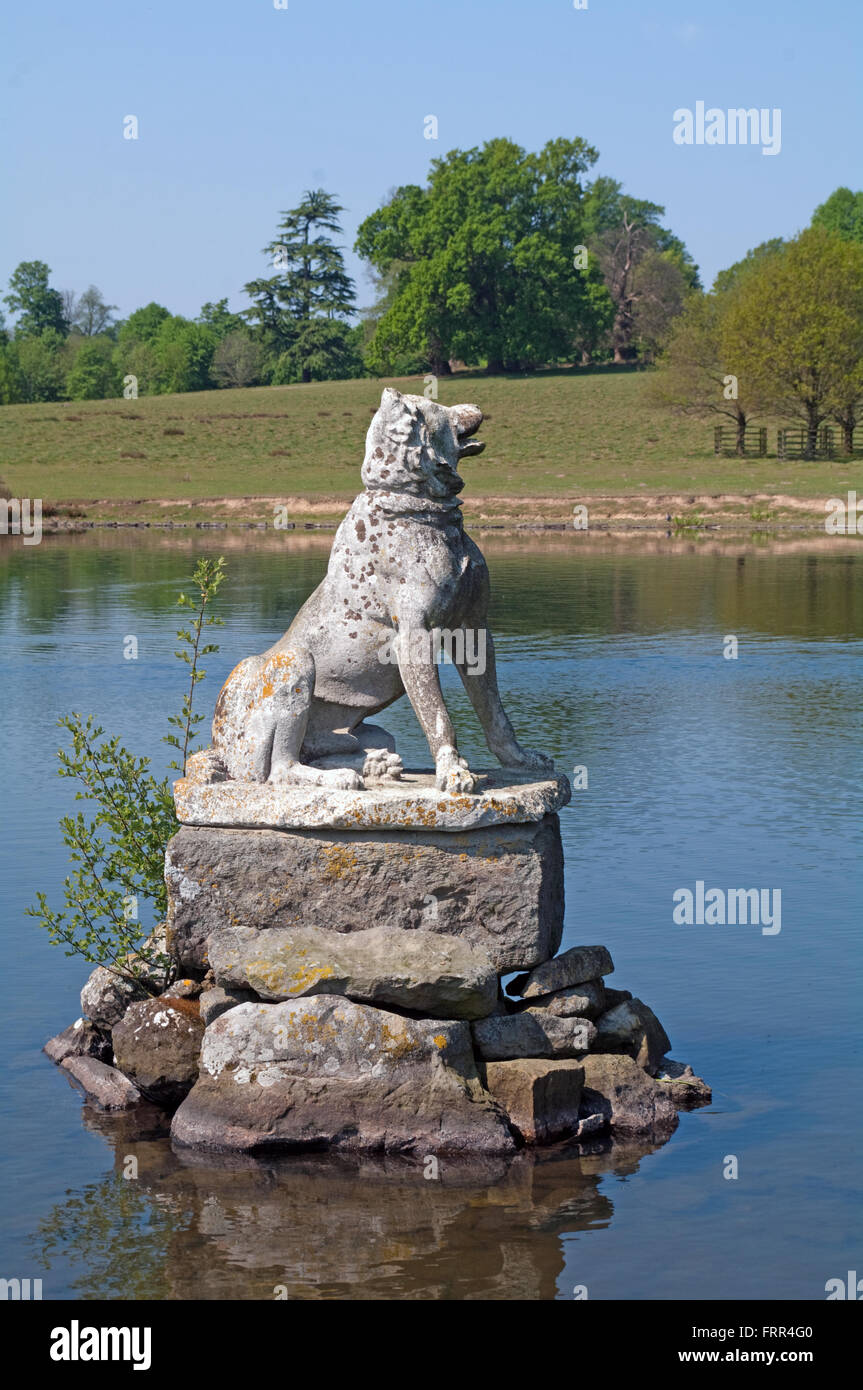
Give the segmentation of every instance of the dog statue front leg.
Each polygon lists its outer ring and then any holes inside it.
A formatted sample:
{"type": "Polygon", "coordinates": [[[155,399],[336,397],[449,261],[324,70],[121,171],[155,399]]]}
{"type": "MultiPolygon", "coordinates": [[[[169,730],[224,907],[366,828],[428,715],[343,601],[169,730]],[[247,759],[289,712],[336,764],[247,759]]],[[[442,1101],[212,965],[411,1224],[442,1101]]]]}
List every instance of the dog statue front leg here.
{"type": "Polygon", "coordinates": [[[519,744],[515,732],[502,704],[497,682],[494,646],[491,632],[486,630],[485,660],[481,669],[472,668],[464,662],[456,662],[464,687],[483,729],[489,749],[504,767],[550,773],[554,770],[553,760],[541,752],[524,748],[519,744]]]}
{"type": "Polygon", "coordinates": [[[476,781],[465,760],[458,754],[455,731],[443,698],[430,632],[423,626],[414,626],[401,632],[395,645],[401,679],[427,740],[435,765],[436,785],[439,790],[457,794],[474,793],[476,781]]]}

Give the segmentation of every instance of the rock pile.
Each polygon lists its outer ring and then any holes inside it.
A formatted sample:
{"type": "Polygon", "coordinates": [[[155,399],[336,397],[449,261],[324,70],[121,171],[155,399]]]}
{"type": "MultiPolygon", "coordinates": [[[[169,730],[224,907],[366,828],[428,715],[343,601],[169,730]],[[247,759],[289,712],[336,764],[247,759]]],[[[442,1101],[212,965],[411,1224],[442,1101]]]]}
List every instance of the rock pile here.
{"type": "Polygon", "coordinates": [[[690,1070],[668,1060],[669,1038],[650,1007],[607,982],[615,967],[604,945],[575,946],[558,954],[563,889],[547,892],[559,845],[558,816],[546,814],[538,825],[517,826],[435,837],[435,832],[356,832],[353,845],[319,834],[316,850],[297,832],[183,827],[167,849],[168,947],[190,975],[156,997],[99,967],[81,992],[85,1017],[45,1048],[98,1104],[119,1109],[145,1101],[174,1112],[171,1133],[176,1144],[217,1151],[342,1150],[490,1155],[607,1132],[661,1138],[675,1128],[677,1108],[709,1102],[711,1092],[690,1070]],[[495,848],[509,869],[515,843],[528,859],[513,875],[521,919],[508,902],[498,933],[489,909],[495,848]],[[459,865],[462,881],[485,882],[485,920],[445,891],[459,865]],[[382,872],[393,898],[397,858],[402,911],[378,912],[374,879],[382,872]],[[307,906],[336,860],[327,909],[312,920],[307,906]],[[316,883],[289,893],[299,854],[316,883]],[[415,911],[431,899],[435,915],[415,911]],[[501,987],[515,965],[527,967],[501,987]],[[235,891],[243,862],[243,891],[235,891]]]}

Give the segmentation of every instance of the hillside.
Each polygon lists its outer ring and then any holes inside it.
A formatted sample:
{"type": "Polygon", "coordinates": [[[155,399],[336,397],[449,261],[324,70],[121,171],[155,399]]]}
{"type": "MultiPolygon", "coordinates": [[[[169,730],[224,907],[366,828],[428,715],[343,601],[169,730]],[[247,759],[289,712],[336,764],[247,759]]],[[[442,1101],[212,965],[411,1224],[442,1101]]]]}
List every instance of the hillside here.
{"type": "MultiPolygon", "coordinates": [[[[0,474],[16,497],[41,497],[47,509],[103,520],[272,520],[273,505],[283,502],[297,521],[336,518],[359,489],[364,436],[384,381],[348,381],[119,400],[0,407],[0,474]]],[[[487,417],[480,431],[488,446],[480,459],[464,462],[466,516],[519,523],[538,519],[565,521],[578,501],[596,498],[590,518],[630,518],[694,508],[726,514],[823,515],[823,499],[854,486],[855,464],[845,459],[813,463],[777,461],[773,421],[768,435],[773,457],[743,460],[716,458],[712,451],[713,419],[680,418],[647,402],[648,375],[637,371],[551,372],[516,378],[466,372],[439,382],[442,402],[476,401],[487,417]]],[[[402,390],[423,392],[422,377],[393,381],[402,390]]]]}

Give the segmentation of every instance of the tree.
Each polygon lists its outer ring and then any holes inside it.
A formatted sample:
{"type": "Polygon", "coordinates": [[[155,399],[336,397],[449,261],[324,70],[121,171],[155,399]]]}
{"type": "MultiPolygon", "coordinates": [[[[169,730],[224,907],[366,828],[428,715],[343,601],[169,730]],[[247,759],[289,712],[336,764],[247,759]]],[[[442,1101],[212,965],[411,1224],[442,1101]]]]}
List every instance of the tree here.
{"type": "Polygon", "coordinates": [[[355,248],[384,281],[389,301],[378,319],[366,354],[372,370],[387,370],[401,358],[418,358],[438,375],[449,371],[449,358],[486,363],[490,371],[524,369],[540,363],[570,359],[606,301],[597,266],[576,264],[576,253],[584,238],[582,177],[599,155],[581,139],[550,141],[539,154],[529,153],[510,140],[498,139],[467,151],[455,150],[432,163],[427,187],[408,185],[395,189],[386,203],[361,224],[355,248]]]}
{"type": "MultiPolygon", "coordinates": [[[[376,349],[372,346],[383,319],[393,307],[397,299],[402,278],[409,268],[407,264],[395,260],[383,271],[379,272],[369,264],[366,273],[374,289],[375,297],[371,305],[359,310],[360,318],[359,348],[363,361],[369,363],[376,349]]],[[[423,371],[428,365],[427,354],[422,350],[408,350],[402,353],[395,348],[384,350],[380,355],[388,366],[380,368],[379,374],[390,374],[396,376],[414,375],[423,371]]],[[[378,338],[378,347],[383,343],[383,333],[378,338]]]]}
{"type": "Polygon", "coordinates": [[[62,304],[62,310],[64,319],[67,325],[71,325],[73,320],[77,303],[77,296],[74,290],[64,290],[60,292],[62,304]]]}
{"type": "Polygon", "coordinates": [[[824,203],[818,206],[813,214],[811,225],[825,230],[848,240],[863,242],[863,191],[852,192],[849,188],[843,186],[836,189],[824,203]]]}
{"type": "Polygon", "coordinates": [[[747,381],[732,374],[725,345],[725,327],[730,299],[729,294],[691,295],[678,317],[674,319],[665,349],[660,359],[660,369],[651,379],[649,392],[653,400],[683,414],[713,413],[726,416],[734,422],[736,429],[736,453],[741,457],[745,452],[745,431],[748,418],[756,406],[747,381]]]}
{"type": "Polygon", "coordinates": [[[18,356],[15,342],[1,342],[0,347],[0,405],[20,403],[24,398],[23,391],[23,385],[18,364],[18,356]]]}
{"type": "Polygon", "coordinates": [[[61,293],[49,285],[50,270],[46,263],[39,261],[21,262],[10,278],[9,286],[11,293],[5,296],[5,301],[11,310],[19,316],[16,325],[16,336],[39,335],[50,330],[64,337],[68,330],[61,293]]]}
{"type": "Polygon", "coordinates": [[[19,399],[25,402],[49,402],[63,399],[65,392],[65,374],[63,358],[64,336],[55,328],[46,328],[41,333],[16,338],[8,349],[13,356],[15,375],[19,384],[19,399]]]}
{"type": "Polygon", "coordinates": [[[786,243],[782,237],[767,240],[747,252],[744,258],[716,275],[713,286],[714,292],[719,293],[733,289],[740,283],[742,277],[757,269],[764,257],[773,256],[783,248],[786,243]]]}
{"type": "Polygon", "coordinates": [[[117,348],[114,354],[114,362],[121,375],[132,375],[137,378],[139,393],[146,394],[196,391],[209,388],[212,384],[210,369],[217,341],[215,333],[205,325],[172,315],[161,305],[150,303],[132,314],[119,326],[117,348]]]}
{"type": "Polygon", "coordinates": [[[68,340],[73,347],[74,356],[66,374],[65,384],[67,397],[72,400],[103,399],[121,394],[121,383],[119,373],[113,361],[113,343],[107,336],[68,340]]]}
{"type": "Polygon", "coordinates": [[[239,314],[232,313],[228,308],[228,301],[226,297],[214,303],[208,301],[202,307],[196,322],[208,328],[220,342],[229,334],[242,330],[245,326],[243,317],[239,314]]]}
{"type": "Polygon", "coordinates": [[[809,228],[772,255],[761,257],[756,273],[743,276],[734,292],[727,316],[725,343],[732,369],[778,412],[803,420],[807,433],[806,457],[814,457],[820,424],[833,413],[844,412],[863,395],[863,245],[838,238],[820,227],[809,228]]]}
{"type": "Polygon", "coordinates": [[[130,347],[133,343],[150,342],[155,338],[162,323],[170,317],[170,310],[154,302],[149,304],[133,312],[118,328],[118,343],[121,348],[130,347]]]}
{"type": "Polygon", "coordinates": [[[842,431],[843,453],[849,456],[854,453],[854,432],[863,412],[863,373],[859,373],[857,381],[850,381],[843,400],[832,412],[832,418],[839,424],[842,431]]]}
{"type": "Polygon", "coordinates": [[[588,243],[597,254],[603,278],[614,306],[611,340],[614,362],[620,364],[636,359],[639,336],[650,350],[655,350],[667,332],[672,317],[679,312],[689,291],[699,288],[697,269],[682,242],[660,224],[659,218],[665,214],[663,206],[624,195],[618,181],[600,177],[591,185],[586,202],[585,213],[588,243]]]}
{"type": "MultiPolygon", "coordinates": [[[[76,300],[73,293],[69,305],[72,313],[67,313],[69,325],[84,336],[90,337],[109,332],[114,325],[113,312],[118,306],[106,304],[99,289],[91,284],[76,300]]],[[[68,293],[64,291],[64,303],[68,293]]]]}
{"type": "Polygon", "coordinates": [[[212,384],[210,371],[217,340],[210,329],[179,316],[170,316],[163,320],[156,334],[148,345],[152,348],[156,362],[155,390],[160,393],[190,392],[208,389],[212,384]]]}
{"type": "Polygon", "coordinates": [[[315,380],[344,379],[363,375],[363,362],[360,350],[360,331],[338,319],[319,318],[311,320],[303,327],[292,346],[280,355],[272,374],[272,384],[286,384],[305,380],[303,373],[307,370],[315,380]]]}
{"type": "MultiPolygon", "coordinates": [[[[127,910],[130,899],[151,901],[157,922],[165,915],[164,846],[177,827],[170,781],[154,777],[149,758],[132,755],[115,736],[99,742],[105,730],[74,712],[58,721],[71,734],[72,751],[58,750],[59,775],[77,782],[76,800],[88,802],[94,814],[89,822],[81,812],[61,818],[60,825],[73,869],[64,882],[64,906],[59,910],[50,909],[45,894],[37,893],[37,904],[26,911],[47,929],[51,942],[139,986],[143,993],[160,994],[172,976],[176,964],[159,950],[154,935],[142,943],[143,928],[127,910]]],[[[193,711],[195,688],[206,677],[200,659],[219,650],[217,644],[204,641],[206,627],[223,624],[211,609],[224,577],[224,558],[198,560],[192,581],[198,593],[194,599],[180,593],[177,604],[188,612],[189,626],[179,629],[176,656],[189,667],[189,683],[178,714],[167,716],[171,730],[163,739],[181,755],[168,765],[183,773],[203,716],[193,711]]]]}
{"type": "Polygon", "coordinates": [[[639,357],[653,359],[667,339],[671,327],[692,293],[683,269],[667,254],[651,247],[645,253],[635,268],[632,281],[634,338],[639,357]]]}
{"type": "Polygon", "coordinates": [[[352,281],[345,271],[343,253],[327,233],[341,233],[339,214],[344,210],[332,195],[321,189],[307,191],[298,207],[282,213],[276,238],[264,249],[277,274],[249,282],[244,288],[255,303],[245,314],[258,328],[259,336],[273,361],[287,352],[299,361],[299,379],[308,383],[328,360],[326,351],[321,358],[320,344],[329,338],[337,350],[341,335],[319,327],[326,320],[342,321],[354,311],[355,295],[352,281]]]}
{"type": "Polygon", "coordinates": [[[217,386],[235,388],[251,386],[260,381],[264,355],[262,347],[244,327],[226,334],[219,342],[213,355],[212,374],[217,386]]]}

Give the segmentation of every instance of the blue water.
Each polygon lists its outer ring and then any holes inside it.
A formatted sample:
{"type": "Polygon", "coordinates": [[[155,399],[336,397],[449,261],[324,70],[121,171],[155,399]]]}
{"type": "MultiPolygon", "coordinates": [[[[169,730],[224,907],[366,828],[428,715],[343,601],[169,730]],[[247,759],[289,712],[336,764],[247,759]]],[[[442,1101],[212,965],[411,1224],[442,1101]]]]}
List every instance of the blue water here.
{"type": "MultiPolygon", "coordinates": [[[[681,1298],[823,1299],[825,1281],[859,1267],[860,1065],[860,639],[863,632],[863,552],[848,543],[700,545],[682,541],[587,545],[575,537],[483,543],[493,576],[495,633],[504,702],[523,741],[552,753],[561,769],[587,768],[588,785],[562,814],[567,904],[565,945],[605,942],[617,965],[611,984],[631,989],[657,1012],[672,1040],[672,1053],[713,1085],[713,1106],[687,1114],[662,1148],[613,1145],[610,1151],[472,1175],[452,1166],[435,1185],[406,1163],[300,1161],[232,1167],[173,1155],[165,1139],[92,1112],[40,1051],[44,1040],[77,1016],[86,963],[63,955],[23,912],[41,889],[56,904],[67,863],[56,820],[73,807],[70,784],[56,777],[59,714],[80,709],[165,769],[165,716],[179,705],[184,673],[173,657],[174,601],[199,552],[227,549],[231,577],[220,606],[226,624],[198,697],[208,718],[221,680],[242,656],[270,645],[323,572],[328,542],[240,533],[218,540],[90,535],[0,548],[0,666],[3,672],[2,969],[2,1277],[43,1277],[44,1296],[270,1298],[279,1282],[295,1297],[566,1298],[586,1284],[591,1299],[681,1298]],[[709,887],[781,890],[781,932],[764,936],[757,926],[675,926],[671,896],[700,879],[709,887]],[[138,637],[138,661],[123,659],[126,636],[138,637]],[[122,1178],[126,1156],[138,1158],[138,1179],[122,1178]],[[737,660],[722,656],[727,636],[738,638],[737,660]],[[722,1176],[735,1155],[739,1177],[722,1176]]],[[[444,688],[466,753],[476,767],[489,759],[453,671],[443,669],[444,688]]],[[[381,716],[409,763],[428,760],[417,724],[406,701],[381,716]]]]}

